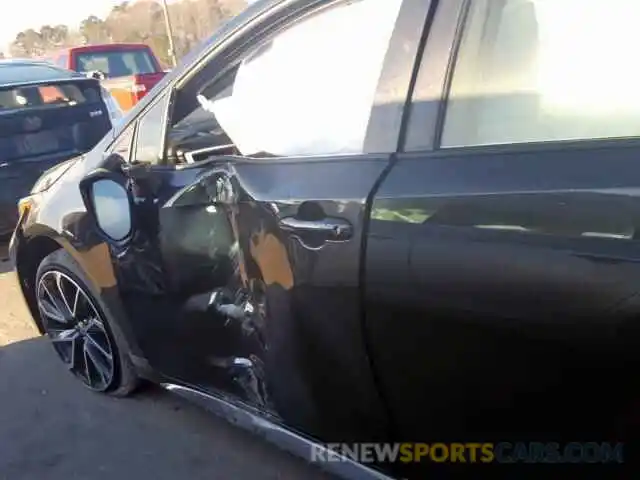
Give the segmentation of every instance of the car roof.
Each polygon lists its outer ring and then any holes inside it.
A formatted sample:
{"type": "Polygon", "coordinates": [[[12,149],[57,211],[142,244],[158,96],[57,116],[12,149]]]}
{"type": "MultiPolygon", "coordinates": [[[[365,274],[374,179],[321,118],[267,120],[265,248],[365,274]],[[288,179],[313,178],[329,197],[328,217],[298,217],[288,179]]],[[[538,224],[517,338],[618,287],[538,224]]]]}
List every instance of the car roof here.
{"type": "Polygon", "coordinates": [[[98,44],[80,45],[66,48],[59,51],[64,53],[75,52],[73,53],[94,52],[129,50],[135,50],[144,49],[149,50],[150,48],[147,44],[141,43],[109,43],[105,44],[98,44]]]}
{"type": "Polygon", "coordinates": [[[60,68],[44,61],[25,59],[6,59],[0,61],[0,86],[8,86],[16,84],[34,83],[67,80],[83,77],[75,72],[60,68]]]}

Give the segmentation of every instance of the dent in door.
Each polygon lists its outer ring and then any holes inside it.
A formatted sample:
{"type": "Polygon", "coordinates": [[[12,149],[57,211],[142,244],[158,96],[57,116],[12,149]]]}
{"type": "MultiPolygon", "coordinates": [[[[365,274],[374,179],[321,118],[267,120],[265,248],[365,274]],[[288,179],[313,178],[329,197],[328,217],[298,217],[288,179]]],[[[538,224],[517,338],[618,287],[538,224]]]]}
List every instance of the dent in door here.
{"type": "Polygon", "coordinates": [[[167,254],[169,275],[174,290],[203,291],[199,286],[210,285],[207,291],[191,297],[184,303],[185,314],[190,316],[197,312],[219,327],[221,335],[228,343],[227,348],[213,350],[229,352],[227,356],[208,357],[209,365],[224,372],[232,379],[238,395],[253,404],[273,413],[280,410],[269,393],[275,390],[268,385],[267,379],[286,374],[287,368],[281,362],[294,363],[291,358],[280,359],[283,342],[277,338],[288,334],[280,328],[269,328],[266,317],[275,318],[282,325],[291,324],[285,319],[290,317],[288,292],[294,287],[294,278],[287,247],[277,233],[277,207],[255,202],[248,193],[233,167],[227,165],[206,174],[196,183],[180,192],[166,204],[170,209],[160,211],[161,223],[165,228],[161,234],[163,249],[167,254]],[[175,218],[183,224],[174,224],[168,217],[175,208],[183,209],[175,218]],[[202,265],[202,258],[208,259],[208,264],[202,265]],[[188,209],[192,209],[193,219],[189,217],[188,209]],[[273,375],[267,375],[267,370],[273,370],[273,375]]]}

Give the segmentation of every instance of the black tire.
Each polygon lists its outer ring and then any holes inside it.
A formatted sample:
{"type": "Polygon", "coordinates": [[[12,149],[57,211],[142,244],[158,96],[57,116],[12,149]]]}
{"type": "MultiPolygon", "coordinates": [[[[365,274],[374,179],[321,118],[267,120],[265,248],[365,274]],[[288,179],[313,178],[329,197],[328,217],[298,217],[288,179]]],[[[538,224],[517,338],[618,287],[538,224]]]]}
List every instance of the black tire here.
{"type": "Polygon", "coordinates": [[[82,269],[70,254],[61,248],[44,258],[36,272],[35,293],[44,329],[50,339],[55,350],[74,375],[88,388],[94,391],[120,397],[126,396],[132,393],[138,385],[139,381],[129,355],[129,350],[121,330],[110,314],[108,309],[95,291],[82,269]],[[59,314],[64,308],[69,315],[63,320],[59,314]],[[51,294],[53,285],[56,281],[57,291],[51,294]],[[78,319],[83,308],[85,320],[78,319]],[[82,293],[73,293],[76,286],[82,293]],[[78,364],[84,362],[84,370],[78,364]]]}

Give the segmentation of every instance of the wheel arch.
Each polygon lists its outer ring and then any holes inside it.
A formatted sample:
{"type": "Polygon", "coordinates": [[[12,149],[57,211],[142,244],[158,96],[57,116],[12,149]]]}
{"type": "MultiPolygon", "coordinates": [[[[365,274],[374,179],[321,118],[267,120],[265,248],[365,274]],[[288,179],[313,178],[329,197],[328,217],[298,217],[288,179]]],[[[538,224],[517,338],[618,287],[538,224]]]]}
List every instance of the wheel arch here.
{"type": "Polygon", "coordinates": [[[108,247],[104,244],[97,245],[82,252],[76,249],[66,238],[59,236],[55,231],[39,231],[31,236],[22,236],[15,252],[15,267],[20,287],[31,315],[38,330],[41,334],[45,333],[36,300],[35,284],[38,267],[47,256],[61,249],[65,250],[74,259],[85,274],[87,280],[91,283],[90,287],[96,292],[103,291],[105,275],[113,284],[113,288],[109,288],[109,294],[100,297],[101,308],[107,310],[109,315],[116,323],[123,336],[133,360],[136,365],[146,370],[150,369],[144,357],[127,319],[125,311],[118,295],[115,277],[109,260],[103,256],[108,254],[108,247]]]}
{"type": "Polygon", "coordinates": [[[40,334],[45,333],[36,300],[35,291],[35,284],[37,271],[40,264],[44,258],[56,251],[63,248],[62,244],[51,237],[46,235],[38,235],[38,236],[23,239],[19,247],[16,251],[16,263],[15,268],[19,284],[29,311],[40,334]]]}

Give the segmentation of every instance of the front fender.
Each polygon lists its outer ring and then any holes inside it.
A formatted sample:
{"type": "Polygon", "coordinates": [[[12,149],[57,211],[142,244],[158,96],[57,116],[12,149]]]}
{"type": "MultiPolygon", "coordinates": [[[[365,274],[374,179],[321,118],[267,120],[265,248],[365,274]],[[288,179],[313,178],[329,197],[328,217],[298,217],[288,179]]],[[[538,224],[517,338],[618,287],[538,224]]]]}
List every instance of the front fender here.
{"type": "Polygon", "coordinates": [[[73,226],[68,219],[58,222],[64,227],[59,230],[41,222],[40,212],[36,207],[27,218],[21,219],[11,241],[10,252],[15,265],[19,283],[31,314],[40,332],[44,334],[35,296],[35,283],[38,267],[44,258],[58,249],[63,249],[69,253],[77,263],[89,283],[88,287],[100,301],[101,307],[120,331],[136,367],[147,369],[148,365],[142,354],[121,301],[117,279],[114,271],[110,249],[106,243],[98,239],[91,224],[91,220],[86,212],[73,212],[73,226]],[[80,231],[85,232],[82,239],[72,233],[80,231]]]}

